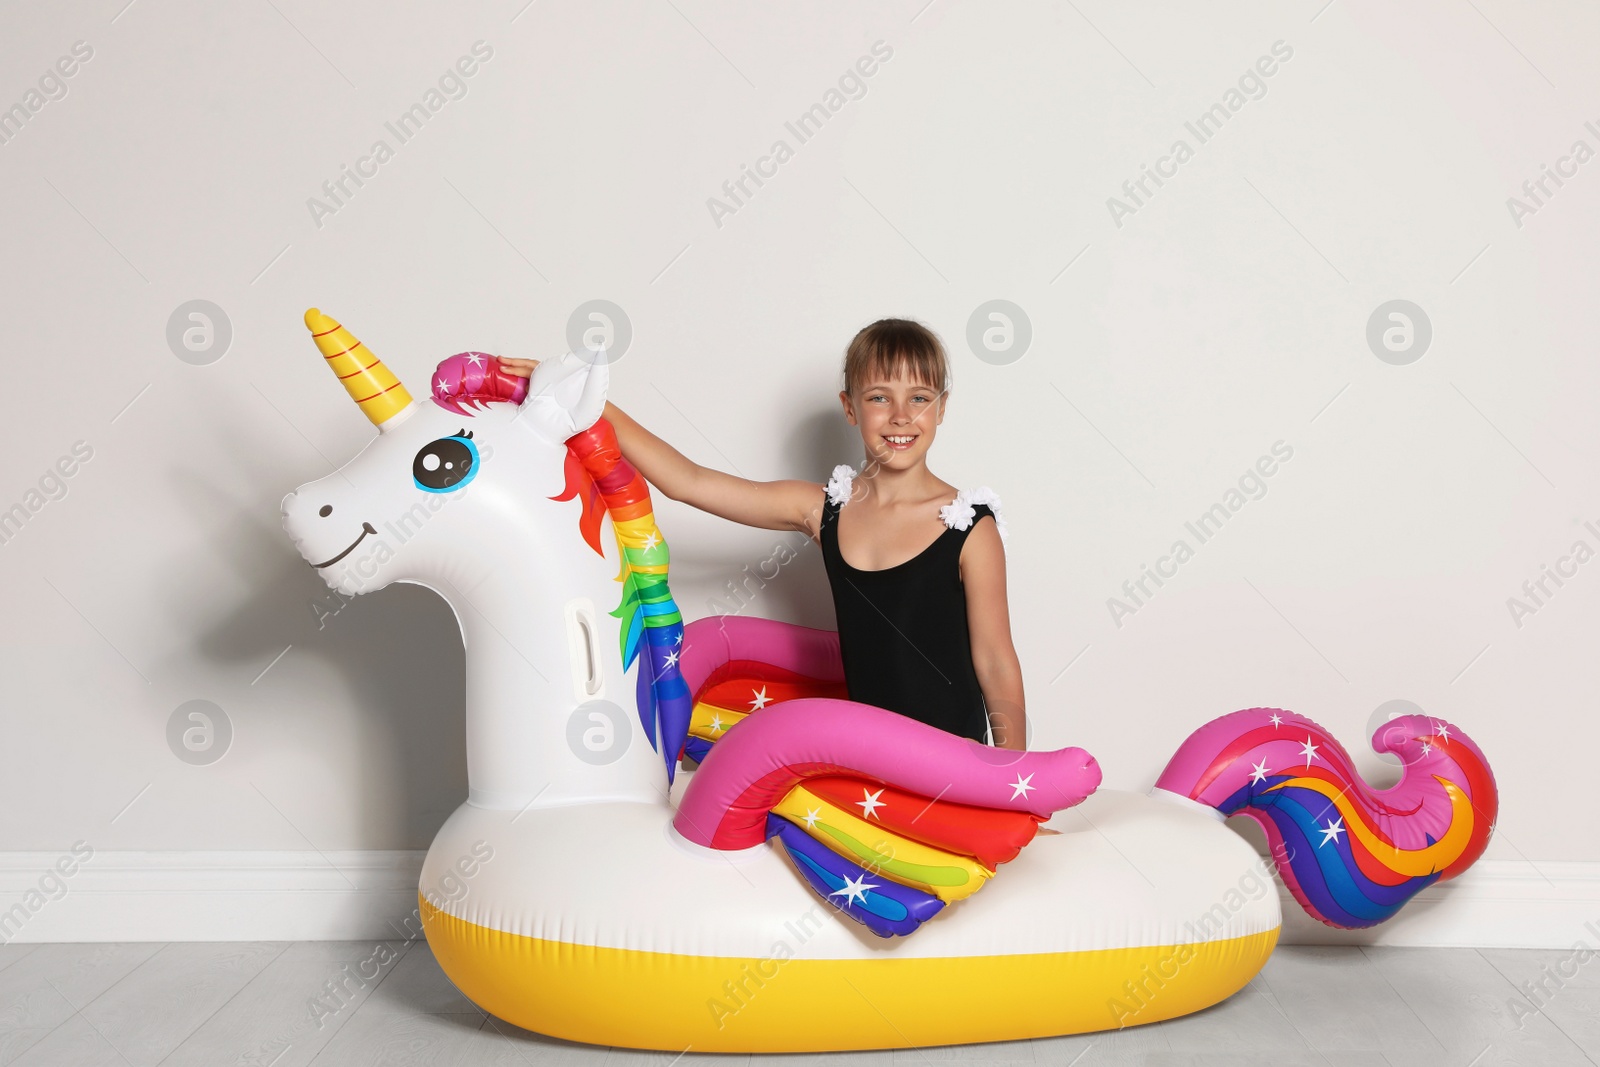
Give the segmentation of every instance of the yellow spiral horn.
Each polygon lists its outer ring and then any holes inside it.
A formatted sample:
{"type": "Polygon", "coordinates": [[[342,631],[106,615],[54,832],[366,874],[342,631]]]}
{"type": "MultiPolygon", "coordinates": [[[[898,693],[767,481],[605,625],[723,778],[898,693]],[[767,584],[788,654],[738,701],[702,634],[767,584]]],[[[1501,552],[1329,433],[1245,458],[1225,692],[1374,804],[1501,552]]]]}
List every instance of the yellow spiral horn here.
{"type": "Polygon", "coordinates": [[[305,322],[324,358],[351,396],[373,424],[379,427],[412,403],[412,397],[395,375],[339,322],[314,307],[305,312],[305,322]]]}

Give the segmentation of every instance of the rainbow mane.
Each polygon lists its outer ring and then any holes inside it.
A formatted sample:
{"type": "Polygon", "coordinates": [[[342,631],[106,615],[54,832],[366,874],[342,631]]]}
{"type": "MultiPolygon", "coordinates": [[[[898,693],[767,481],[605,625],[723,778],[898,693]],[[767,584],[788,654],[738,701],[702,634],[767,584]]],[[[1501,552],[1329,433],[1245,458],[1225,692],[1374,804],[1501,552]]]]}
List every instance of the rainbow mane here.
{"type": "Polygon", "coordinates": [[[1401,781],[1387,790],[1373,790],[1358,776],[1345,749],[1315,722],[1281,709],[1259,708],[1233,712],[1201,727],[1182,744],[1155,786],[1206,805],[1225,815],[1243,814],[1261,825],[1270,842],[1274,861],[1287,887],[1308,913],[1331,927],[1366,928],[1388,919],[1424,887],[1456,876],[1483,853],[1498,812],[1498,793],[1491,770],[1479,747],[1451,724],[1423,716],[1405,716],[1385,723],[1371,741],[1376,751],[1398,754],[1404,764],[1401,781]]]}
{"type": "Polygon", "coordinates": [[[649,649],[638,676],[637,699],[641,723],[651,744],[664,758],[670,786],[687,735],[693,700],[678,666],[684,632],[683,618],[668,587],[669,550],[654,518],[647,482],[622,455],[612,425],[605,418],[567,440],[566,489],[552,500],[582,499],[580,526],[586,541],[603,557],[597,534],[602,510],[610,515],[621,558],[617,580],[625,584],[620,604],[610,614],[622,621],[620,640],[624,670],[631,666],[641,649],[649,649]]]}
{"type": "MultiPolygon", "coordinates": [[[[677,666],[684,634],[682,616],[667,585],[669,550],[655,522],[647,482],[622,455],[613,427],[604,418],[566,440],[564,492],[549,499],[560,502],[576,498],[583,504],[579,516],[580,533],[593,550],[604,558],[599,532],[602,518],[609,513],[620,556],[620,570],[615,580],[624,583],[620,603],[610,614],[621,621],[619,643],[625,672],[644,649],[636,695],[641,723],[652,747],[664,757],[670,786],[687,736],[692,698],[677,666]]],[[[472,416],[471,407],[490,402],[520,403],[527,395],[528,379],[507,373],[494,356],[468,352],[441,361],[432,379],[433,401],[458,414],[472,416]]]]}

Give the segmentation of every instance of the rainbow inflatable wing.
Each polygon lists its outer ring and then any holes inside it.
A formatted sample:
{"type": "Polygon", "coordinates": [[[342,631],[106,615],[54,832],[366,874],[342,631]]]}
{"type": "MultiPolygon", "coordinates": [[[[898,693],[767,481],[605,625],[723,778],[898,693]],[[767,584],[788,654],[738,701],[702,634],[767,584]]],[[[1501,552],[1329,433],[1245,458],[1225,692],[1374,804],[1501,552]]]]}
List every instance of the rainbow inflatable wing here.
{"type": "Polygon", "coordinates": [[[1152,792],[1166,791],[1210,807],[1225,817],[1241,813],[1263,826],[1280,876],[1307,912],[1330,927],[1367,928],[1388,919],[1423,888],[1461,873],[1484,852],[1498,809],[1498,787],[1479,747],[1452,724],[1422,716],[1404,716],[1384,724],[1372,740],[1374,750],[1397,754],[1405,764],[1400,782],[1386,790],[1371,790],[1357,774],[1345,749],[1315,722],[1281,709],[1255,708],[1223,716],[1194,731],[1169,762],[1152,792]]]}
{"type": "MultiPolygon", "coordinates": [[[[844,680],[807,675],[785,667],[756,660],[738,659],[720,663],[696,689],[687,738],[681,754],[700,763],[728,729],[769,705],[802,697],[847,698],[844,680]]],[[[689,629],[699,626],[699,632],[709,640],[707,627],[699,624],[709,620],[700,620],[689,629]]]]}
{"type": "Polygon", "coordinates": [[[774,838],[808,886],[832,907],[882,937],[908,935],[947,906],[976,892],[1025,846],[1052,812],[1080,802],[1099,785],[1099,766],[1081,749],[1022,754],[993,749],[883,709],[842,699],[843,682],[836,633],[755,618],[713,617],[688,624],[681,668],[696,697],[684,754],[704,761],[684,795],[673,825],[689,841],[717,849],[743,849],[774,838]]]}
{"type": "Polygon", "coordinates": [[[767,815],[766,836],[776,838],[809,886],[828,903],[883,937],[909,934],[949,903],[973,894],[992,878],[998,865],[1015,857],[1032,838],[1047,815],[950,803],[895,789],[882,783],[849,776],[817,776],[791,788],[767,815]]]}
{"type": "MultiPolygon", "coordinates": [[[[850,774],[815,773],[788,788],[765,814],[765,837],[777,842],[807,885],[828,904],[882,937],[905,936],[953,902],[970,896],[1027,845],[1048,813],[960,803],[894,787],[881,779],[850,774]]],[[[687,627],[683,673],[694,682],[694,707],[683,755],[704,762],[733,727],[769,715],[772,707],[816,696],[847,703],[837,633],[744,617],[708,617],[687,627]]],[[[916,750],[926,744],[917,737],[932,728],[868,705],[852,704],[839,729],[846,733],[879,734],[887,747],[916,750]]],[[[710,781],[735,771],[718,757],[706,772],[710,781]]]]}

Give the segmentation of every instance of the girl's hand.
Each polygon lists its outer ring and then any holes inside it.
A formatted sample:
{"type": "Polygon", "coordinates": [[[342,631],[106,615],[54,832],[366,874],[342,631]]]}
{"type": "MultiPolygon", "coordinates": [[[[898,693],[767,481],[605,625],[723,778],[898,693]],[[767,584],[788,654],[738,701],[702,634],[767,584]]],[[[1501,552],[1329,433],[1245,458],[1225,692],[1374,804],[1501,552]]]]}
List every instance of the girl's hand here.
{"type": "Polygon", "coordinates": [[[520,377],[530,377],[534,369],[539,365],[540,361],[536,360],[505,357],[497,357],[502,367],[510,374],[520,377]]]}

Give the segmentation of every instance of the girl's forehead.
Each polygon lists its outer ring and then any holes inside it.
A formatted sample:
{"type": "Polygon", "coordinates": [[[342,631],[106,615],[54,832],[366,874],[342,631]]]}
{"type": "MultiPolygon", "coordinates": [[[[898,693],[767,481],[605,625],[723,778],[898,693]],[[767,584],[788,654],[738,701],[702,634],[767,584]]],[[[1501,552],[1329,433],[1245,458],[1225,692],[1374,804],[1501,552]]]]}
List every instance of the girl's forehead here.
{"type": "Polygon", "coordinates": [[[857,395],[864,397],[875,395],[888,394],[901,395],[913,397],[923,395],[932,398],[939,394],[939,390],[930,384],[909,384],[897,386],[888,386],[881,384],[870,384],[858,390],[857,395]]]}
{"type": "Polygon", "coordinates": [[[860,388],[864,389],[897,388],[908,389],[924,388],[929,389],[937,387],[923,376],[911,374],[903,367],[892,373],[881,369],[867,375],[860,388]]]}

